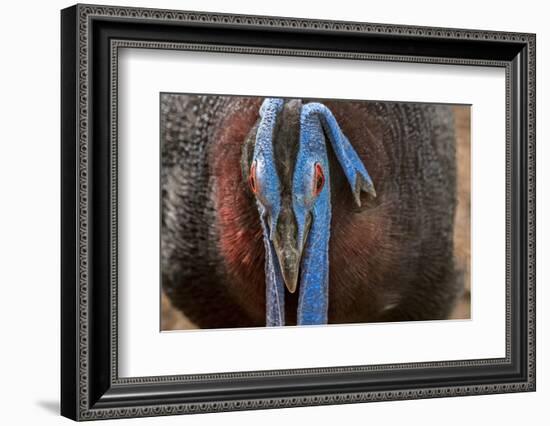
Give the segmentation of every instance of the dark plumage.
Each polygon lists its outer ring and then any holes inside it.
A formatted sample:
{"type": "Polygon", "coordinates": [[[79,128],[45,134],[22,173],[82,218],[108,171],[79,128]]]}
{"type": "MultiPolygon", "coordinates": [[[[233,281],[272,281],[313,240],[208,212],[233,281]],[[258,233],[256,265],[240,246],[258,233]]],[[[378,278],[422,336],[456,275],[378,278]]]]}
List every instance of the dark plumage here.
{"type": "MultiPolygon", "coordinates": [[[[329,253],[329,323],[440,319],[447,316],[462,285],[456,280],[453,261],[453,223],[456,201],[456,175],[453,115],[451,107],[440,105],[322,100],[332,113],[368,170],[376,186],[377,198],[362,194],[362,208],[357,208],[344,176],[331,157],[332,219],[329,253]]],[[[201,328],[265,326],[265,283],[262,232],[254,200],[243,174],[243,159],[246,155],[246,141],[257,122],[262,98],[179,95],[163,94],[161,98],[162,198],[161,264],[163,288],[173,304],[201,328]]],[[[286,293],[287,325],[296,322],[297,294],[286,293]]]]}

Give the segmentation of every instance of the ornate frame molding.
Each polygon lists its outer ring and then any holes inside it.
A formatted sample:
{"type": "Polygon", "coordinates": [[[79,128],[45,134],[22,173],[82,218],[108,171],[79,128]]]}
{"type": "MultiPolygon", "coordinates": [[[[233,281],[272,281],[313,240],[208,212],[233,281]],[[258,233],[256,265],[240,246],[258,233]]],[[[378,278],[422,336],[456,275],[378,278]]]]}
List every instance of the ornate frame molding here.
{"type": "MultiPolygon", "coordinates": [[[[69,73],[74,66],[76,102],[62,108],[76,108],[76,127],[74,137],[63,140],[63,147],[74,144],[75,157],[67,161],[75,161],[74,174],[67,172],[74,180],[75,199],[72,208],[75,214],[75,247],[63,255],[63,263],[74,262],[75,276],[64,280],[63,291],[73,291],[76,304],[71,310],[64,305],[63,322],[73,321],[77,336],[68,336],[64,327],[64,352],[74,350],[76,355],[71,373],[66,373],[62,395],[62,413],[74,419],[82,420],[282,407],[332,404],[527,391],[535,390],[535,38],[534,34],[344,22],[147,9],[78,5],[64,11],[66,22],[64,37],[76,37],[74,52],[67,44],[65,57],[76,62],[66,66],[69,73]],[[332,367],[313,369],[134,378],[118,378],[117,362],[118,329],[117,324],[117,120],[118,49],[127,47],[227,52],[244,54],[291,55],[362,60],[437,63],[502,67],[506,69],[506,145],[507,201],[506,224],[506,358],[494,359],[352,367],[332,367]],[[109,48],[110,62],[110,160],[110,325],[109,336],[111,348],[109,371],[109,388],[121,390],[126,386],[169,385],[173,383],[202,383],[222,380],[273,377],[301,377],[312,374],[326,376],[333,374],[429,368],[472,367],[511,364],[514,313],[512,309],[512,243],[513,235],[512,200],[514,161],[524,161],[526,169],[524,196],[526,207],[525,263],[527,280],[525,291],[526,350],[525,375],[519,380],[490,384],[401,388],[396,390],[324,393],[301,396],[280,396],[195,402],[169,402],[153,404],[125,404],[109,399],[102,403],[90,388],[91,375],[98,373],[90,363],[92,334],[91,323],[95,318],[90,315],[91,217],[94,212],[90,156],[92,100],[91,61],[93,45],[91,31],[94,20],[128,21],[155,24],[168,23],[222,26],[226,28],[243,28],[270,29],[338,34],[373,35],[388,37],[409,37],[426,40],[501,42],[523,48],[526,74],[524,83],[513,80],[518,64],[510,60],[476,59],[468,58],[351,52],[270,47],[238,46],[179,42],[111,39],[109,48]],[[518,160],[516,152],[512,152],[512,139],[518,130],[511,126],[515,106],[511,103],[518,90],[525,90],[524,120],[527,137],[524,147],[526,158],[518,160]],[[73,400],[64,393],[73,391],[78,396],[73,400]],[[524,89],[516,88],[523,83],[524,89]]],[[[66,199],[68,205],[74,200],[66,199]]]]}

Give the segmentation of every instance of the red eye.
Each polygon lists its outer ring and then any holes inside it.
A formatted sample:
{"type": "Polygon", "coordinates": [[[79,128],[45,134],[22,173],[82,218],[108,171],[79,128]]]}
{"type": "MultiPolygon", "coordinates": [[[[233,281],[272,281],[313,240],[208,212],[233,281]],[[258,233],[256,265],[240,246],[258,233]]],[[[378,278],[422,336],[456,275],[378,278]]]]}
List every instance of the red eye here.
{"type": "Polygon", "coordinates": [[[248,178],[248,182],[252,192],[257,193],[258,188],[256,178],[256,163],[254,162],[251,167],[250,169],[250,173],[248,178]]]}
{"type": "Polygon", "coordinates": [[[315,170],[313,186],[313,192],[314,196],[315,196],[319,195],[323,188],[325,181],[323,170],[320,164],[316,162],[315,166],[315,170]]]}

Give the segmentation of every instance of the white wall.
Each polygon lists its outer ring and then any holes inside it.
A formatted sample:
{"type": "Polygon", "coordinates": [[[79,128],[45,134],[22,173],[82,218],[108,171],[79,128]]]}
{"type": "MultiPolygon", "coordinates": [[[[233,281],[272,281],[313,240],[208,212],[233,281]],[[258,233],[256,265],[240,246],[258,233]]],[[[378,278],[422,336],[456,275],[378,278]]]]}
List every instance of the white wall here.
{"type": "MultiPolygon", "coordinates": [[[[0,414],[3,424],[55,424],[69,422],[57,415],[59,395],[59,38],[59,9],[71,5],[68,1],[54,0],[46,2],[14,1],[3,4],[2,11],[0,63],[0,183],[2,202],[0,213],[0,317],[1,321],[0,366],[0,414]]],[[[550,158],[548,142],[550,127],[545,119],[550,113],[548,82],[550,74],[550,30],[543,1],[465,1],[448,4],[441,1],[405,1],[362,2],[355,0],[340,0],[333,2],[282,0],[264,2],[239,0],[211,0],[113,1],[104,0],[103,4],[123,4],[135,6],[364,21],[388,23],[532,32],[537,33],[538,156],[538,310],[538,389],[536,393],[334,406],[149,419],[120,420],[134,424],[251,424],[297,424],[304,421],[331,424],[356,421],[365,424],[464,425],[487,421],[494,424],[509,425],[531,420],[543,425],[550,399],[549,337],[550,327],[548,280],[550,272],[549,198],[550,170],[545,164],[550,158]]]]}

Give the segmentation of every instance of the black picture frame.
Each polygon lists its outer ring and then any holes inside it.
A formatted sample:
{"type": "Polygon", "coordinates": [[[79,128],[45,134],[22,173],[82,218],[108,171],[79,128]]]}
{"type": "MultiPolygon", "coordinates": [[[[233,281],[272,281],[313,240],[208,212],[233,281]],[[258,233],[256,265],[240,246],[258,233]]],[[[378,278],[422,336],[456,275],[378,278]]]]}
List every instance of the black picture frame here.
{"type": "Polygon", "coordinates": [[[535,390],[535,34],[329,21],[86,5],[76,5],[61,11],[62,116],[61,121],[62,261],[61,308],[61,414],[75,420],[146,416],[330,404],[485,394],[535,390]],[[168,49],[189,48],[232,52],[325,57],[501,67],[506,70],[506,230],[506,354],[505,358],[387,365],[176,376],[119,378],[117,366],[117,194],[116,131],[117,49],[122,46],[168,49]]]}

